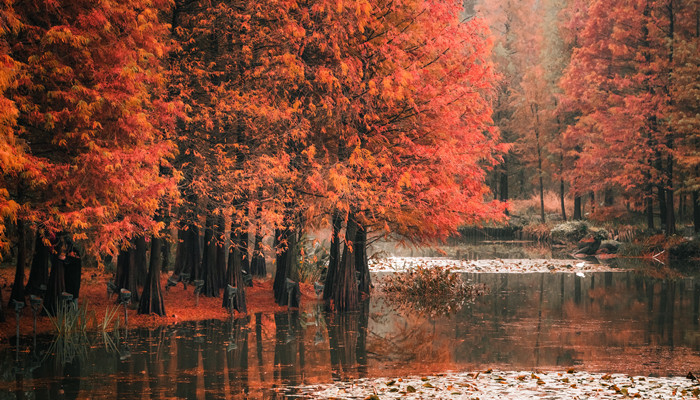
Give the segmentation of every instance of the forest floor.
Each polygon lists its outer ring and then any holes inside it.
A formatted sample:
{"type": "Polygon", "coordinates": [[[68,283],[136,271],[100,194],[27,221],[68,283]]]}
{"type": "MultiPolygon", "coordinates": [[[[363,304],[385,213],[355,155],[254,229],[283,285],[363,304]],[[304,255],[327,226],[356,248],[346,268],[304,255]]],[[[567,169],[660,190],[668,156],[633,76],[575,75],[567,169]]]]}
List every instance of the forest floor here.
{"type": "MultiPolygon", "coordinates": [[[[217,319],[231,318],[228,310],[222,307],[222,296],[216,298],[199,296],[199,305],[195,307],[196,301],[191,284],[185,291],[181,283],[167,291],[165,289],[169,274],[161,274],[161,285],[166,316],[150,315],[138,315],[136,309],[137,304],[131,304],[128,308],[129,327],[153,327],[194,320],[217,319]]],[[[116,308],[116,295],[107,298],[106,282],[113,278],[112,273],[105,273],[95,269],[83,268],[79,302],[81,307],[87,302],[86,306],[89,314],[94,315],[95,330],[104,319],[107,311],[116,308]]],[[[271,313],[288,309],[275,303],[272,287],[272,278],[255,279],[252,287],[246,287],[246,294],[248,313],[252,314],[260,312],[271,313]]],[[[0,268],[0,284],[6,321],[0,324],[0,346],[8,345],[10,338],[16,335],[16,313],[7,307],[14,278],[14,268],[0,268]]],[[[20,317],[20,331],[22,335],[31,335],[33,327],[32,310],[26,306],[20,317]]],[[[49,317],[40,315],[37,320],[37,333],[52,333],[55,329],[49,317]]],[[[316,301],[312,284],[301,283],[302,302],[316,301]]],[[[116,314],[123,318],[123,310],[116,314]]]]}

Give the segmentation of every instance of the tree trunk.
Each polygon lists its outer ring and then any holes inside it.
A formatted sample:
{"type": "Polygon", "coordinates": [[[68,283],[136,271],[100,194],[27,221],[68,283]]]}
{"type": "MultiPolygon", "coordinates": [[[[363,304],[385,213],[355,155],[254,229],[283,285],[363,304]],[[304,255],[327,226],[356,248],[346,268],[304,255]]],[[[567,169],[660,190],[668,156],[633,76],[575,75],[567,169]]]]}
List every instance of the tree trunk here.
{"type": "MultiPolygon", "coordinates": [[[[504,202],[509,200],[509,188],[507,162],[507,160],[504,156],[504,161],[501,165],[502,170],[499,175],[500,175],[499,194],[499,200],[504,202]]],[[[506,215],[509,215],[509,211],[510,210],[506,209],[506,215]]]]}
{"type": "Polygon", "coordinates": [[[241,260],[241,267],[243,271],[246,271],[246,273],[250,273],[250,266],[249,243],[249,233],[248,229],[242,229],[240,237],[240,251],[242,259],[241,260]]]}
{"type": "Polygon", "coordinates": [[[355,265],[356,269],[359,273],[359,292],[369,295],[370,293],[371,281],[370,272],[368,266],[367,253],[366,249],[367,241],[367,233],[363,226],[358,223],[357,226],[357,231],[353,245],[353,249],[355,252],[355,265]]]}
{"type": "Polygon", "coordinates": [[[700,191],[694,191],[692,194],[693,213],[694,233],[700,233],[700,191]]]}
{"type": "Polygon", "coordinates": [[[6,320],[4,310],[4,303],[2,295],[2,289],[0,289],[0,323],[5,322],[6,320]]]}
{"type": "Polygon", "coordinates": [[[72,242],[69,242],[66,257],[64,264],[65,291],[73,295],[73,298],[77,300],[79,297],[80,293],[82,266],[82,261],[78,249],[74,246],[72,242]]]}
{"type": "Polygon", "coordinates": [[[575,196],[574,199],[574,214],[573,219],[576,220],[581,220],[582,218],[582,204],[581,197],[579,196],[575,196]]]}
{"type": "MultiPolygon", "coordinates": [[[[171,261],[171,246],[172,240],[171,231],[172,233],[171,224],[171,219],[169,210],[166,207],[163,211],[163,220],[165,227],[164,234],[161,238],[161,264],[161,272],[165,273],[169,270],[171,261]]],[[[153,244],[152,247],[153,250],[153,244]]]]}
{"type": "Polygon", "coordinates": [[[65,289],[64,263],[65,255],[60,239],[54,246],[54,252],[51,258],[51,269],[49,277],[46,295],[44,299],[44,306],[47,312],[51,315],[55,315],[58,302],[58,297],[65,289]]]}
{"type": "Polygon", "coordinates": [[[215,228],[214,223],[214,217],[210,212],[207,216],[204,237],[204,252],[201,264],[202,279],[204,282],[204,286],[202,290],[202,295],[209,297],[218,297],[220,288],[216,268],[216,239],[214,233],[215,228]]]}
{"type": "Polygon", "coordinates": [[[565,186],[563,178],[560,178],[560,201],[563,221],[567,221],[567,218],[565,204],[565,186]]]}
{"type": "Polygon", "coordinates": [[[332,294],[332,298],[335,310],[340,311],[345,311],[356,310],[359,304],[358,285],[356,278],[355,257],[356,248],[354,243],[350,242],[357,236],[357,223],[354,218],[354,214],[351,212],[348,217],[345,238],[345,245],[337,273],[335,277],[334,289],[332,294]]]}
{"type": "Polygon", "coordinates": [[[663,186],[659,185],[657,187],[657,194],[659,205],[660,216],[661,222],[660,220],[661,228],[665,231],[667,231],[667,217],[668,213],[666,199],[666,191],[663,186]]]}
{"type": "Polygon", "coordinates": [[[613,192],[611,188],[606,188],[604,191],[604,205],[607,207],[613,206],[614,201],[613,192]]]}
{"type": "Polygon", "coordinates": [[[667,162],[667,178],[668,186],[665,191],[666,191],[666,208],[667,212],[666,217],[667,226],[666,233],[668,235],[674,235],[676,231],[674,202],[673,179],[673,160],[672,156],[669,156],[667,162]]]}
{"type": "Polygon", "coordinates": [[[183,243],[184,259],[184,267],[182,273],[190,273],[190,281],[200,279],[201,275],[201,259],[202,259],[199,234],[199,229],[195,223],[190,223],[187,228],[185,238],[186,239],[183,243]]]}
{"type": "Polygon", "coordinates": [[[18,247],[14,282],[9,300],[10,306],[13,300],[23,303],[26,303],[24,289],[25,270],[27,253],[26,248],[26,229],[24,225],[24,221],[22,219],[18,219],[17,221],[18,247]]]}
{"type": "Polygon", "coordinates": [[[263,237],[260,233],[260,227],[256,228],[255,239],[253,254],[251,262],[251,275],[258,277],[264,277],[267,275],[266,268],[266,263],[264,254],[262,246],[263,237]]]}
{"type": "Polygon", "coordinates": [[[226,258],[227,244],[225,238],[226,222],[224,213],[220,213],[219,217],[217,221],[217,225],[215,233],[216,237],[215,237],[217,244],[215,257],[216,259],[215,268],[219,287],[225,290],[227,283],[226,268],[227,270],[226,258]]]}
{"type": "Polygon", "coordinates": [[[137,281],[138,286],[142,286],[145,284],[147,272],[148,272],[147,265],[148,267],[147,246],[146,239],[144,235],[138,236],[135,241],[135,257],[136,261],[137,281]]]}
{"type": "Polygon", "coordinates": [[[162,256],[162,248],[163,239],[156,235],[151,238],[151,251],[148,272],[138,308],[138,314],[156,314],[160,316],[166,315],[163,300],[160,281],[160,277],[162,256]]]}
{"type": "Polygon", "coordinates": [[[340,249],[339,234],[342,227],[342,218],[339,211],[335,210],[332,216],[332,232],[329,259],[329,263],[324,284],[323,299],[327,300],[331,299],[332,294],[334,291],[334,287],[336,280],[336,275],[338,270],[340,258],[340,249]]]}
{"type": "Polygon", "coordinates": [[[286,279],[293,277],[294,268],[296,241],[296,233],[290,227],[283,227],[280,231],[276,248],[278,249],[275,277],[273,285],[275,300],[278,305],[287,305],[288,299],[288,294],[286,286],[286,279]]]}
{"type": "MultiPolygon", "coordinates": [[[[115,281],[115,283],[118,289],[125,289],[131,292],[131,302],[137,302],[139,298],[138,293],[137,276],[138,272],[136,266],[136,252],[132,241],[132,247],[126,250],[121,250],[118,256],[117,263],[117,271],[115,281]]],[[[117,298],[117,302],[119,302],[119,298],[117,298]]]]}
{"type": "MultiPolygon", "coordinates": [[[[226,274],[226,283],[237,288],[237,293],[233,304],[233,308],[238,311],[243,313],[247,312],[247,308],[245,292],[245,284],[242,272],[242,256],[239,249],[240,241],[239,236],[236,232],[238,227],[235,221],[231,225],[231,229],[230,236],[231,244],[228,257],[228,262],[226,274]]],[[[225,288],[222,303],[222,307],[229,308],[229,299],[228,292],[225,288]]]]}
{"type": "Polygon", "coordinates": [[[654,230],[655,228],[654,224],[653,203],[653,199],[651,191],[652,191],[651,186],[649,189],[649,193],[645,200],[646,206],[646,212],[647,226],[649,230],[654,230]]]}
{"type": "Polygon", "coordinates": [[[37,231],[35,242],[35,254],[33,258],[28,281],[25,289],[28,293],[37,295],[41,293],[40,286],[48,284],[49,265],[50,255],[50,248],[46,246],[40,233],[37,231]]]}
{"type": "Polygon", "coordinates": [[[178,229],[177,239],[176,246],[176,252],[173,270],[173,274],[178,276],[184,271],[185,265],[185,256],[186,252],[185,245],[187,235],[186,231],[182,229],[178,229]]]}

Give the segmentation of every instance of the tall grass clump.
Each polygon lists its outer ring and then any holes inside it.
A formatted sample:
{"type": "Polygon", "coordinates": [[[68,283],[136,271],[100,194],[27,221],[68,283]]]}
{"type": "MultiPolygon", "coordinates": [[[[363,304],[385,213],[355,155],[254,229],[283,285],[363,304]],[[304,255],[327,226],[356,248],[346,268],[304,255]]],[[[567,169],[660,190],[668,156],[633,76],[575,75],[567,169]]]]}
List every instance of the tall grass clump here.
{"type": "Polygon", "coordinates": [[[485,292],[485,287],[481,285],[471,285],[464,281],[460,273],[452,271],[448,268],[419,266],[406,272],[396,273],[384,279],[381,283],[382,290],[386,293],[388,301],[404,311],[416,312],[433,317],[441,315],[447,316],[459,311],[466,305],[473,302],[475,298],[485,292]]]}

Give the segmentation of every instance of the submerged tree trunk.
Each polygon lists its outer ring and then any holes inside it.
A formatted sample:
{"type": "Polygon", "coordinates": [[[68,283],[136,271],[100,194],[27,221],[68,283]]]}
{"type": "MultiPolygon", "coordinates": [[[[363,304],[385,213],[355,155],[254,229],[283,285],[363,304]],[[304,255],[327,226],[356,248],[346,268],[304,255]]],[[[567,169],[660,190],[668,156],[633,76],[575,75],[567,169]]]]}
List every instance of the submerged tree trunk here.
{"type": "Polygon", "coordinates": [[[162,255],[162,248],[163,239],[156,235],[151,238],[151,251],[148,271],[140,301],[138,307],[138,314],[156,314],[160,316],[165,316],[165,311],[160,282],[160,278],[162,255]]]}
{"type": "Polygon", "coordinates": [[[26,303],[24,289],[25,270],[27,253],[26,244],[26,229],[24,225],[24,221],[18,218],[17,222],[18,244],[17,258],[14,282],[9,300],[10,306],[13,300],[22,303],[26,303]]]}
{"type": "Polygon", "coordinates": [[[33,258],[28,281],[25,290],[30,294],[38,295],[42,292],[40,286],[48,284],[49,265],[50,253],[50,248],[44,244],[44,240],[39,232],[37,232],[35,240],[35,253],[33,258]]]}
{"type": "Polygon", "coordinates": [[[339,235],[342,224],[342,218],[339,212],[335,211],[332,217],[332,232],[330,248],[329,261],[324,287],[323,298],[325,300],[329,300],[332,295],[336,281],[335,277],[337,273],[340,259],[340,248],[339,235]]]}
{"type": "Polygon", "coordinates": [[[345,241],[345,245],[339,267],[334,280],[332,298],[335,310],[340,311],[345,311],[356,310],[359,304],[358,285],[356,278],[355,257],[356,248],[354,243],[352,243],[353,238],[356,238],[358,228],[353,213],[349,214],[346,228],[345,241]]]}

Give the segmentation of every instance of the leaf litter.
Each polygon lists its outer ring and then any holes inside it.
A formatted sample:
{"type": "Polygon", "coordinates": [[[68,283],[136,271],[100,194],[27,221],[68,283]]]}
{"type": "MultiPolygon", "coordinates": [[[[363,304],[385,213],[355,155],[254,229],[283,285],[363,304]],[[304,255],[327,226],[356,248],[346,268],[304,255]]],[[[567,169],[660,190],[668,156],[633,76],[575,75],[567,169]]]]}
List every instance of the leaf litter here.
{"type": "Polygon", "coordinates": [[[324,384],[299,386],[295,387],[301,397],[311,399],[458,399],[481,400],[504,399],[615,399],[631,398],[650,399],[696,399],[700,397],[700,384],[697,379],[690,379],[686,377],[649,377],[618,374],[579,372],[572,370],[560,372],[502,371],[487,370],[480,372],[451,372],[425,377],[384,378],[362,379],[324,384]]]}
{"type": "Polygon", "coordinates": [[[404,272],[421,267],[434,268],[444,268],[449,269],[453,272],[480,273],[525,273],[558,272],[575,273],[579,275],[592,272],[624,271],[624,269],[616,268],[600,264],[596,264],[579,260],[529,259],[496,259],[474,260],[461,260],[439,257],[388,257],[383,259],[371,260],[369,267],[372,272],[404,272]]]}

